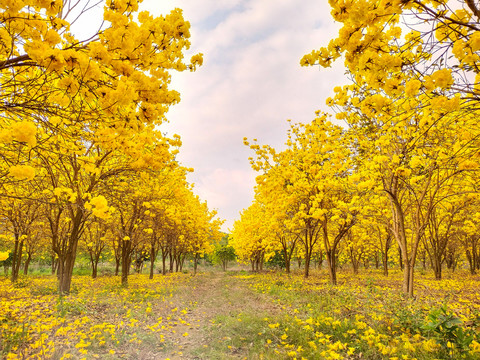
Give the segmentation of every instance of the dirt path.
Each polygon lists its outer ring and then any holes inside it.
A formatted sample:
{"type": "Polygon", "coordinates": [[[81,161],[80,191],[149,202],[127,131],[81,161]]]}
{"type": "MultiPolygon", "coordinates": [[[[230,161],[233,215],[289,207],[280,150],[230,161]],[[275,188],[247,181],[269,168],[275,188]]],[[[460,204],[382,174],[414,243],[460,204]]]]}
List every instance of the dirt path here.
{"type": "Polygon", "coordinates": [[[246,358],[246,349],[229,347],[229,354],[224,357],[220,354],[212,355],[210,350],[231,339],[234,335],[227,332],[234,332],[234,328],[230,327],[223,333],[222,322],[236,321],[241,322],[242,314],[252,314],[265,316],[276,314],[281,310],[267,296],[255,292],[251,289],[240,279],[226,273],[212,272],[196,276],[187,286],[181,286],[171,300],[171,306],[175,306],[176,311],[184,311],[180,316],[181,320],[175,322],[171,332],[166,336],[167,350],[165,357],[171,360],[186,359],[196,360],[219,359],[241,359],[246,358]]]}

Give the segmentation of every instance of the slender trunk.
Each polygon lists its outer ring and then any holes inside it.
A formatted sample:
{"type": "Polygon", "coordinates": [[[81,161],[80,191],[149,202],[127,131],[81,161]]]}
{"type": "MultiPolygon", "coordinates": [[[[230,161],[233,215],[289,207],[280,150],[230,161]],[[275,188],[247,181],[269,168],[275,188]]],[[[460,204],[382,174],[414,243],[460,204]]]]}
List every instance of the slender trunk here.
{"type": "Polygon", "coordinates": [[[167,254],[163,251],[162,252],[162,274],[165,275],[166,273],[166,258],[167,254]]]}
{"type": "Polygon", "coordinates": [[[355,251],[354,253],[353,249],[350,249],[350,259],[352,264],[353,272],[356,276],[357,275],[359,271],[360,259],[355,256],[355,251]]]}
{"type": "Polygon", "coordinates": [[[290,272],[290,257],[288,255],[288,250],[286,246],[283,246],[283,250],[284,260],[285,270],[288,275],[290,272]]]}
{"type": "Polygon", "coordinates": [[[51,273],[52,275],[56,273],[57,268],[58,264],[57,256],[54,254],[52,254],[51,259],[51,273]]]}
{"type": "Polygon", "coordinates": [[[23,239],[21,240],[20,241],[21,237],[19,234],[15,234],[15,239],[14,250],[12,258],[12,266],[11,281],[13,282],[17,281],[19,275],[19,271],[21,263],[21,260],[23,248],[23,239]]]}
{"type": "Polygon", "coordinates": [[[173,254],[173,251],[174,250],[170,249],[169,256],[169,269],[170,273],[173,273],[174,265],[174,260],[175,258],[173,254]]]}
{"type": "Polygon", "coordinates": [[[323,262],[324,258],[324,256],[323,251],[320,251],[318,257],[318,269],[321,269],[322,267],[323,262]]]}
{"type": "Polygon", "coordinates": [[[184,255],[180,255],[180,266],[179,268],[180,272],[183,270],[184,262],[186,254],[182,254],[184,255]]]}
{"type": "Polygon", "coordinates": [[[98,266],[98,262],[94,261],[92,264],[92,278],[95,279],[97,278],[97,272],[98,266]]]}
{"type": "Polygon", "coordinates": [[[58,254],[56,272],[57,279],[60,283],[61,277],[62,272],[63,274],[63,270],[65,262],[64,256],[60,254],[58,254]]]}
{"type": "Polygon", "coordinates": [[[180,261],[179,256],[178,254],[175,258],[175,272],[179,272],[180,265],[180,261]]]}
{"type": "Polygon", "coordinates": [[[441,261],[438,257],[438,254],[435,254],[434,258],[433,271],[434,269],[435,279],[437,280],[441,280],[442,276],[442,266],[441,261]]]}
{"type": "Polygon", "coordinates": [[[309,277],[310,259],[310,257],[306,256],[305,260],[304,277],[307,278],[309,277]]]}
{"type": "Polygon", "coordinates": [[[150,270],[149,279],[153,279],[154,275],[154,266],[155,262],[156,254],[155,250],[153,246],[151,246],[150,257],[150,270]]]}
{"type": "MultiPolygon", "coordinates": [[[[411,297],[413,297],[413,292],[414,286],[413,288],[414,280],[414,263],[409,263],[409,278],[408,295],[411,297]]],[[[414,259],[412,259],[412,262],[414,262],[414,259]]]]}
{"type": "Polygon", "coordinates": [[[68,243],[66,251],[64,255],[64,263],[62,269],[62,271],[59,275],[59,290],[60,294],[68,294],[70,291],[74,267],[75,263],[78,244],[79,239],[82,233],[83,229],[84,220],[82,211],[80,209],[75,215],[73,222],[72,229],[70,235],[66,239],[68,243]]]}
{"type": "Polygon", "coordinates": [[[28,253],[27,258],[25,261],[24,266],[24,275],[27,275],[28,273],[29,263],[30,265],[31,259],[32,257],[30,253],[28,253]]]}
{"type": "Polygon", "coordinates": [[[410,269],[409,267],[410,265],[408,261],[406,261],[404,265],[403,278],[402,289],[405,294],[407,294],[409,290],[410,286],[410,269]]]}
{"type": "Polygon", "coordinates": [[[473,259],[473,258],[469,250],[467,248],[466,252],[466,256],[469,264],[469,267],[471,275],[475,275],[476,273],[475,265],[473,259]]]}
{"type": "Polygon", "coordinates": [[[382,253],[383,270],[384,276],[388,276],[388,252],[386,251],[384,251],[383,255],[382,253]]]}
{"type": "Polygon", "coordinates": [[[399,265],[401,270],[404,270],[403,259],[402,250],[399,246],[399,265]]]}
{"type": "Polygon", "coordinates": [[[121,284],[124,286],[128,285],[128,279],[129,271],[131,260],[131,240],[122,240],[122,262],[121,266],[122,270],[121,277],[121,284]]]}
{"type": "Polygon", "coordinates": [[[311,256],[311,242],[310,244],[311,235],[311,233],[309,237],[309,233],[308,229],[306,230],[305,231],[305,260],[304,277],[307,278],[309,277],[309,273],[311,256]]]}
{"type": "Polygon", "coordinates": [[[58,276],[59,280],[59,292],[62,294],[67,294],[70,292],[74,266],[76,255],[76,246],[77,244],[75,240],[71,247],[71,250],[66,253],[64,259],[63,263],[61,267],[59,267],[59,272],[58,276]]]}
{"type": "Polygon", "coordinates": [[[121,261],[121,258],[115,258],[115,276],[118,276],[119,274],[120,265],[121,261]]]}
{"type": "Polygon", "coordinates": [[[336,268],[336,262],[335,249],[330,249],[332,250],[326,251],[326,255],[328,267],[329,272],[330,282],[333,285],[337,285],[336,268]]]}
{"type": "Polygon", "coordinates": [[[97,266],[95,261],[95,257],[93,253],[91,252],[89,252],[91,266],[92,268],[92,275],[91,275],[94,280],[97,276],[97,266]]]}
{"type": "Polygon", "coordinates": [[[195,253],[194,260],[194,276],[196,275],[197,271],[198,255],[198,253],[195,253]]]}

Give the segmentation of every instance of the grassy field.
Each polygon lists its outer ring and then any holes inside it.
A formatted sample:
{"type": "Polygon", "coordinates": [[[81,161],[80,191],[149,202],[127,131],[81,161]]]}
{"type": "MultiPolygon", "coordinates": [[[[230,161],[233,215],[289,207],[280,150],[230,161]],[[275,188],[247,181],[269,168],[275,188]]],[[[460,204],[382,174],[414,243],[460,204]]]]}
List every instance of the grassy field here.
{"type": "Polygon", "coordinates": [[[437,281],[430,275],[417,275],[416,298],[405,298],[400,292],[401,274],[393,272],[388,278],[375,271],[354,275],[347,271],[339,272],[339,286],[329,286],[326,271],[315,271],[309,279],[304,279],[300,273],[289,275],[277,272],[254,274],[244,271],[206,271],[194,276],[188,273],[157,275],[150,281],[147,275],[131,275],[128,288],[120,287],[118,277],[104,276],[94,279],[87,276],[75,276],[70,296],[57,296],[55,276],[28,276],[13,284],[7,278],[0,278],[0,346],[2,358],[11,359],[273,359],[480,359],[480,278],[463,273],[447,274],[443,280],[437,281]]]}

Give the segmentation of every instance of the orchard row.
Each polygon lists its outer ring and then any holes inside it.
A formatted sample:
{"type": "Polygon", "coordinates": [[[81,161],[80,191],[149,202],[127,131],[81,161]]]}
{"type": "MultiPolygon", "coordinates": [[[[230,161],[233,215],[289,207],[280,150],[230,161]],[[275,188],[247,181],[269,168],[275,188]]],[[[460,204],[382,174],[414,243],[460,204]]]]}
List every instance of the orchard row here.
{"type": "Polygon", "coordinates": [[[329,1],[334,19],[342,25],[337,36],[325,46],[303,57],[301,65],[329,67],[336,59],[344,59],[349,85],[334,87],[334,96],[326,100],[343,126],[336,125],[329,115],[318,112],[312,123],[291,125],[285,147],[279,150],[244,139],[257,156],[251,159],[252,167],[258,172],[255,201],[235,224],[232,244],[242,258],[260,264],[278,251],[282,252],[287,272],[292,255],[305,258],[305,276],[309,275],[309,264],[312,258],[326,256],[331,282],[336,283],[337,262],[350,259],[355,270],[362,259],[382,258],[386,273],[389,259],[400,262],[404,270],[403,291],[413,296],[415,266],[419,255],[429,261],[437,278],[441,277],[442,267],[461,262],[473,273],[480,268],[480,219],[479,206],[480,154],[479,93],[480,75],[480,8],[471,1],[396,0],[390,1],[329,1]],[[391,249],[399,253],[393,259],[391,249]]]}
{"type": "Polygon", "coordinates": [[[185,179],[190,170],[180,165],[175,158],[182,143],[177,135],[168,137],[157,128],[165,122],[167,109],[179,101],[179,93],[168,88],[172,71],[194,70],[202,61],[202,54],[194,55],[189,63],[185,61],[183,52],[189,48],[189,25],[178,8],[165,16],[154,17],[146,12],[139,12],[137,0],[105,2],[103,19],[99,19],[99,28],[91,28],[91,33],[78,35],[71,32],[70,24],[80,18],[90,17],[94,7],[65,1],[20,0],[2,2],[0,20],[0,186],[0,217],[3,239],[1,258],[10,257],[13,282],[17,279],[24,251],[26,266],[36,251],[54,254],[60,292],[69,292],[77,251],[81,245],[89,253],[94,270],[105,245],[109,244],[118,266],[122,266],[122,282],[126,283],[133,254],[146,253],[153,259],[159,251],[178,267],[187,252],[198,258],[219,236],[220,221],[192,191],[192,187],[185,179]]]}

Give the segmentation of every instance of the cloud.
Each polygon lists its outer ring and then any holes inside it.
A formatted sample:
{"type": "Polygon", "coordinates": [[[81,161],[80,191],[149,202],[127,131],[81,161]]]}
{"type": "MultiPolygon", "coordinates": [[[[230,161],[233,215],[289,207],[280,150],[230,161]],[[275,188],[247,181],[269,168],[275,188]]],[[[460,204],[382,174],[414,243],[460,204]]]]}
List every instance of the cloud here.
{"type": "Polygon", "coordinates": [[[281,148],[286,139],[287,119],[297,122],[307,122],[313,119],[315,110],[326,109],[325,99],[332,94],[333,86],[343,84],[343,68],[340,63],[331,69],[303,68],[298,65],[302,56],[314,49],[327,44],[330,38],[336,36],[339,27],[330,20],[328,2],[287,0],[233,0],[227,1],[201,0],[166,1],[146,0],[143,5],[155,16],[177,7],[184,9],[184,16],[191,23],[192,45],[190,53],[204,52],[205,64],[194,73],[173,74],[172,87],[181,92],[182,102],[171,109],[167,116],[171,122],[165,127],[165,131],[181,134],[183,144],[179,157],[184,164],[196,170],[189,179],[196,184],[195,190],[199,196],[219,211],[219,216],[228,220],[223,229],[229,229],[241,210],[249,205],[253,199],[254,174],[250,168],[248,157],[254,155],[243,144],[242,137],[257,138],[259,143],[281,148]]]}
{"type": "Polygon", "coordinates": [[[218,168],[207,174],[199,176],[200,183],[195,185],[195,192],[199,195],[201,199],[207,199],[207,203],[210,209],[222,209],[222,215],[229,220],[224,226],[224,230],[232,227],[232,219],[239,218],[239,211],[245,207],[245,204],[248,204],[253,196],[253,188],[255,184],[255,176],[252,172],[239,169],[231,170],[222,168],[218,168]]]}

